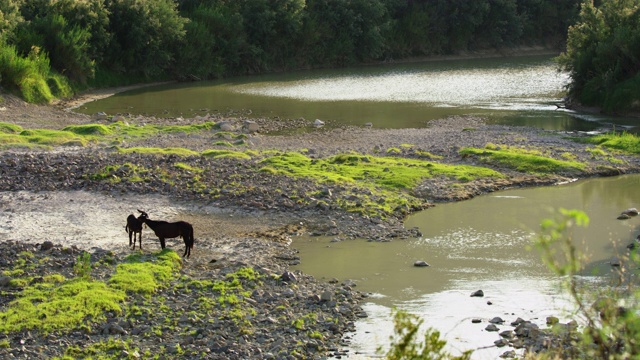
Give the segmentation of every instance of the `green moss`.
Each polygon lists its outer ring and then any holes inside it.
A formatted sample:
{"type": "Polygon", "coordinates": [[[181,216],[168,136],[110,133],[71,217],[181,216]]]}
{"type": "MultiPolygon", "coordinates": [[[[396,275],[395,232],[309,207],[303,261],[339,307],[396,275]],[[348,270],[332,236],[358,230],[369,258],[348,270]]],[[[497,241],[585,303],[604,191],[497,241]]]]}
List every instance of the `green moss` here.
{"type": "Polygon", "coordinates": [[[98,124],[88,124],[86,125],[76,125],[68,126],[62,129],[62,131],[66,131],[71,132],[75,134],[82,135],[99,135],[104,136],[113,133],[112,129],[104,125],[98,124]]]}
{"type": "Polygon", "coordinates": [[[176,125],[154,126],[149,126],[150,128],[154,128],[162,132],[178,132],[191,133],[205,130],[209,130],[214,128],[216,124],[213,122],[206,122],[201,124],[183,125],[176,125]]]}
{"type": "Polygon", "coordinates": [[[227,150],[219,150],[212,149],[206,150],[200,154],[205,157],[218,158],[228,158],[243,159],[247,160],[251,159],[251,153],[246,152],[242,152],[227,150]]]}
{"type": "Polygon", "coordinates": [[[440,164],[423,160],[392,157],[380,157],[357,154],[342,154],[322,160],[313,160],[299,153],[287,153],[282,155],[269,157],[262,161],[263,169],[267,171],[293,176],[299,176],[312,178],[320,182],[358,184],[369,186],[377,186],[387,189],[411,189],[424,179],[437,175],[442,175],[458,179],[474,179],[480,177],[503,177],[500,173],[486,168],[462,165],[452,165],[440,164]]]}
{"type": "Polygon", "coordinates": [[[109,280],[109,287],[127,292],[137,293],[148,296],[152,294],[165,285],[167,281],[175,277],[175,273],[181,265],[181,259],[173,250],[165,249],[152,258],[144,258],[136,255],[128,257],[127,262],[118,265],[116,274],[109,280]]]}
{"type": "Polygon", "coordinates": [[[121,312],[120,304],[125,298],[125,293],[108,287],[103,282],[79,279],[72,279],[59,284],[45,282],[26,287],[17,299],[12,301],[6,311],[0,313],[0,331],[5,333],[24,330],[37,329],[45,333],[65,329],[75,328],[88,319],[103,319],[105,311],[121,312]]]}
{"type": "Polygon", "coordinates": [[[565,172],[578,172],[585,169],[585,164],[575,161],[558,160],[540,155],[540,152],[533,150],[529,150],[512,147],[500,147],[493,144],[488,144],[484,149],[472,148],[464,148],[459,151],[460,155],[472,155],[477,156],[484,162],[507,167],[521,172],[539,174],[549,174],[565,172]]]}
{"type": "MultiPolygon", "coordinates": [[[[84,146],[90,141],[71,132],[65,131],[41,129],[32,129],[30,130],[23,130],[18,133],[0,133],[0,144],[5,145],[40,146],[60,146],[71,142],[84,146]]],[[[18,130],[18,128],[13,128],[14,130],[18,130]]]]}
{"type": "MultiPolygon", "coordinates": [[[[342,208],[348,211],[374,216],[385,216],[396,211],[407,212],[411,209],[424,207],[424,200],[412,196],[414,188],[423,181],[434,176],[444,176],[457,181],[468,181],[483,177],[503,178],[503,174],[487,168],[463,165],[447,165],[424,160],[394,157],[380,157],[353,153],[337,155],[326,159],[311,159],[299,153],[291,152],[268,157],[261,161],[261,172],[308,178],[320,183],[341,184],[344,188],[342,196],[338,197],[333,200],[342,208]]],[[[315,205],[321,207],[329,206],[321,192],[316,194],[305,194],[304,201],[309,202],[311,197],[316,198],[315,205]]]]}
{"type": "MultiPolygon", "coordinates": [[[[28,277],[12,278],[23,289],[16,298],[5,307],[6,311],[0,312],[0,333],[7,333],[32,329],[45,333],[80,328],[88,322],[105,320],[104,313],[108,311],[119,313],[123,311],[121,307],[126,297],[126,293],[140,293],[144,295],[151,293],[156,289],[169,283],[180,266],[182,260],[175,252],[167,249],[153,256],[140,256],[128,258],[128,262],[116,268],[116,272],[108,283],[91,280],[88,275],[91,270],[87,258],[82,264],[82,271],[76,273],[80,276],[69,280],[59,274],[51,274],[43,277],[42,281],[34,282],[28,277]]],[[[21,276],[16,268],[29,268],[35,265],[27,254],[20,254],[18,259],[14,262],[14,269],[10,272],[16,276],[21,276]]]]}
{"type": "Polygon", "coordinates": [[[180,162],[174,164],[174,165],[176,168],[192,172],[197,173],[202,173],[204,170],[200,168],[194,167],[184,163],[180,162]]]}
{"type": "Polygon", "coordinates": [[[189,156],[196,156],[200,155],[196,152],[185,148],[162,148],[140,147],[134,147],[130,148],[117,148],[120,153],[136,153],[143,154],[162,155],[166,155],[189,156]]]}
{"type": "Polygon", "coordinates": [[[622,133],[611,133],[599,135],[587,138],[575,139],[579,141],[598,145],[598,146],[621,151],[634,154],[640,154],[640,136],[633,134],[624,132],[622,133]]]}
{"type": "Polygon", "coordinates": [[[9,134],[17,134],[23,131],[23,129],[21,126],[4,122],[0,122],[0,133],[9,134]]]}
{"type": "Polygon", "coordinates": [[[133,340],[129,339],[125,340],[113,338],[110,338],[96,343],[87,344],[84,346],[73,345],[67,348],[65,351],[64,357],[60,358],[55,357],[51,360],[84,359],[123,359],[136,359],[140,357],[136,353],[136,349],[133,345],[133,340]],[[124,354],[130,354],[127,356],[124,354]]]}

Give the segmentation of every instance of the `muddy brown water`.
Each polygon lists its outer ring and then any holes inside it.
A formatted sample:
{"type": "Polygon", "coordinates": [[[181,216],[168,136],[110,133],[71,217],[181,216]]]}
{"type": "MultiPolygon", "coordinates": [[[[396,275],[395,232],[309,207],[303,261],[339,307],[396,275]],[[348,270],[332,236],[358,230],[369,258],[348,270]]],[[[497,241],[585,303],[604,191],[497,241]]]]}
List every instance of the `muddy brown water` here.
{"type": "MultiPolygon", "coordinates": [[[[552,217],[551,209],[580,209],[590,217],[589,227],[572,229],[573,239],[578,248],[590,256],[582,275],[587,282],[607,281],[612,271],[611,258],[628,254],[626,247],[640,232],[640,217],[623,220],[616,219],[622,210],[640,206],[640,175],[627,175],[618,177],[591,179],[559,186],[502,191],[461,202],[441,204],[407,218],[406,227],[418,226],[423,234],[421,238],[379,243],[360,239],[335,242],[333,238],[299,237],[291,245],[300,250],[301,263],[297,268],[320,279],[353,279],[359,290],[373,294],[364,307],[370,316],[358,322],[357,331],[352,337],[352,351],[364,358],[375,357],[377,347],[388,345],[393,326],[390,313],[393,308],[404,309],[421,317],[425,327],[432,327],[443,333],[452,351],[484,348],[500,338],[498,334],[484,331],[488,321],[498,315],[509,323],[518,317],[536,322],[544,328],[546,316],[556,316],[565,322],[570,320],[573,306],[560,286],[560,279],[552,274],[541,261],[540,253],[531,247],[533,238],[539,232],[542,219],[552,217]],[[420,268],[412,266],[416,260],[424,260],[432,266],[420,268]],[[471,293],[481,288],[486,295],[482,298],[469,297],[471,293]],[[481,324],[472,324],[472,318],[483,319],[481,324]]],[[[475,351],[474,359],[493,359],[509,349],[492,347],[475,351]]],[[[501,330],[512,328],[501,325],[501,330]]]]}

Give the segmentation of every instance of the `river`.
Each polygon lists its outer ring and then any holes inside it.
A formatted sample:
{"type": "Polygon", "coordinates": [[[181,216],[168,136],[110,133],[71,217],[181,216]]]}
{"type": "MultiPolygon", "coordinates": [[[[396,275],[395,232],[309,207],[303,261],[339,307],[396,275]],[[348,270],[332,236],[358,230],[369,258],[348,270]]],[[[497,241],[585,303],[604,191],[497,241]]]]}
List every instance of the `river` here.
{"type": "Polygon", "coordinates": [[[138,114],[158,116],[189,117],[211,113],[225,113],[231,116],[264,117],[277,117],[287,119],[305,118],[310,124],[316,119],[322,120],[329,126],[351,125],[360,126],[369,123],[378,128],[405,128],[424,127],[428,121],[452,115],[477,115],[485,117],[490,123],[531,126],[552,130],[594,130],[602,125],[635,128],[633,119],[616,118],[559,109],[568,76],[558,70],[550,56],[529,56],[524,57],[435,61],[419,63],[379,65],[355,68],[314,70],[226,79],[222,81],[170,84],[132,90],[81,106],[77,111],[89,114],[104,112],[108,114],[138,114]]]}
{"type": "MultiPolygon", "coordinates": [[[[442,332],[452,353],[475,348],[474,359],[495,359],[508,348],[487,347],[500,337],[484,330],[489,319],[499,315],[509,323],[519,317],[544,325],[546,316],[554,315],[567,322],[573,309],[560,285],[560,280],[544,266],[537,251],[531,249],[532,240],[539,231],[542,219],[551,216],[550,209],[564,208],[584,210],[591,219],[588,229],[577,228],[573,235],[580,248],[591,255],[583,276],[587,280],[604,280],[612,270],[609,262],[613,256],[626,255],[626,247],[640,232],[637,218],[624,221],[615,219],[622,210],[639,206],[640,175],[585,180],[560,186],[503,191],[456,203],[441,204],[407,218],[406,227],[418,226],[424,236],[419,238],[380,243],[359,239],[342,241],[321,237],[299,237],[291,245],[300,250],[301,264],[295,267],[320,279],[352,279],[360,290],[371,295],[363,306],[370,317],[356,322],[357,332],[350,335],[352,358],[380,357],[376,349],[387,345],[393,328],[390,315],[393,308],[405,309],[422,317],[425,327],[432,327],[442,332]],[[419,268],[412,265],[416,260],[424,260],[432,266],[419,268]],[[482,289],[486,295],[482,298],[470,297],[471,292],[482,289]],[[472,324],[471,319],[481,319],[481,324],[472,324]]],[[[90,114],[98,112],[190,117],[215,112],[236,116],[315,120],[321,119],[331,126],[372,124],[381,128],[405,128],[424,127],[429,120],[452,115],[479,115],[496,124],[524,125],[553,130],[589,131],[613,126],[635,132],[634,120],[581,113],[559,108],[568,76],[557,70],[550,56],[536,56],[384,65],[345,69],[318,70],[237,78],[220,81],[165,85],[130,91],[84,105],[78,110],[90,114]]]]}

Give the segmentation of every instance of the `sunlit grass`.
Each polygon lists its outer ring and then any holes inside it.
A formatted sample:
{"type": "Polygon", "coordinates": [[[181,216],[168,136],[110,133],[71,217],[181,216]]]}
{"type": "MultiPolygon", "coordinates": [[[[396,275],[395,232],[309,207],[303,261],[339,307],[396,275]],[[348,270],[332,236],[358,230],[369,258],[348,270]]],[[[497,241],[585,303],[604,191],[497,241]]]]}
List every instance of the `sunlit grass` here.
{"type": "Polygon", "coordinates": [[[251,159],[251,152],[243,152],[227,150],[211,150],[206,150],[202,152],[202,156],[206,157],[215,158],[227,158],[244,159],[248,160],[251,159]]]}
{"type": "MultiPolygon", "coordinates": [[[[58,274],[53,274],[43,277],[41,282],[34,282],[22,272],[12,271],[15,277],[9,285],[15,287],[23,287],[16,298],[7,305],[4,311],[0,312],[0,333],[6,333],[32,329],[46,333],[62,330],[67,330],[81,327],[88,321],[104,321],[106,312],[111,311],[119,314],[123,312],[122,306],[128,293],[151,294],[168,283],[174,277],[181,265],[181,259],[174,251],[166,249],[159,253],[147,257],[131,256],[126,263],[118,265],[115,273],[107,283],[90,279],[91,266],[87,267],[88,273],[70,279],[58,274]]],[[[15,265],[17,270],[29,267],[29,260],[23,257],[15,265]]]]}
{"type": "Polygon", "coordinates": [[[118,152],[126,154],[129,153],[147,154],[156,155],[175,155],[183,157],[186,156],[197,156],[200,154],[198,152],[184,148],[176,148],[172,147],[168,148],[142,147],[122,148],[118,147],[118,152]]]}
{"type": "Polygon", "coordinates": [[[498,147],[490,144],[484,148],[464,148],[460,150],[460,155],[473,155],[488,163],[506,167],[522,172],[536,174],[549,174],[567,172],[578,172],[584,170],[586,166],[585,164],[577,161],[561,160],[543,156],[538,151],[506,146],[498,147]]]}
{"type": "Polygon", "coordinates": [[[578,139],[580,141],[597,145],[604,148],[613,149],[634,154],[640,154],[640,136],[626,132],[621,133],[609,133],[586,138],[578,139]]]}
{"type": "Polygon", "coordinates": [[[448,177],[464,182],[483,177],[490,177],[499,178],[504,176],[498,172],[487,168],[464,165],[447,165],[424,160],[392,157],[380,157],[356,154],[343,154],[320,160],[311,159],[299,153],[292,152],[270,157],[262,161],[263,171],[270,171],[292,176],[299,176],[312,178],[320,182],[335,183],[357,183],[377,186],[388,189],[412,189],[424,179],[439,175],[448,177]]]}

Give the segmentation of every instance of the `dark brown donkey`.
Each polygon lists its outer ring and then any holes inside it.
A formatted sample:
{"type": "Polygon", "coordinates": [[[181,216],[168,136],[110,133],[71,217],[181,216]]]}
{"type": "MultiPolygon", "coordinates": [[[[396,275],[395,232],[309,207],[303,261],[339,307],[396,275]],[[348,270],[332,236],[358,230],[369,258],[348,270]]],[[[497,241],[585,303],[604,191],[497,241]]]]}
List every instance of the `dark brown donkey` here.
{"type": "Polygon", "coordinates": [[[129,244],[130,248],[133,244],[133,249],[135,249],[136,239],[136,234],[138,234],[138,239],[140,246],[140,250],[142,245],[141,238],[143,225],[143,221],[141,219],[142,215],[137,218],[131,213],[127,218],[127,225],[125,226],[125,230],[129,235],[129,244]]]}
{"type": "Polygon", "coordinates": [[[150,228],[154,231],[155,235],[159,238],[161,244],[161,248],[164,249],[166,245],[165,243],[165,239],[170,238],[182,237],[185,244],[185,251],[183,256],[189,258],[191,250],[194,245],[193,225],[183,221],[174,222],[158,221],[152,220],[148,218],[148,214],[140,210],[141,214],[138,218],[150,228]]]}

